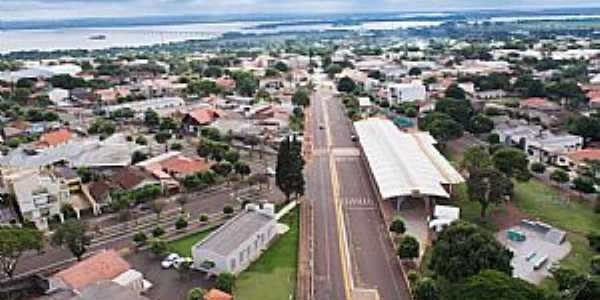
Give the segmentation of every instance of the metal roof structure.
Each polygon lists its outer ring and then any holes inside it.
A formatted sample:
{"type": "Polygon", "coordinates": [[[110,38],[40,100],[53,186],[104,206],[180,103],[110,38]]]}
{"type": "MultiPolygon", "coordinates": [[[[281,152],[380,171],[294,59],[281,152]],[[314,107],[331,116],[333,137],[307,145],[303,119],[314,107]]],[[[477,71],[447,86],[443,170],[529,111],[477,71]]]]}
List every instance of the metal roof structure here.
{"type": "Polygon", "coordinates": [[[354,123],[358,138],[382,198],[387,199],[404,196],[426,195],[449,198],[449,194],[442,185],[447,184],[456,184],[464,182],[463,178],[439,152],[435,147],[436,142],[430,134],[425,132],[411,133],[402,132],[389,120],[371,118],[354,123]]]}
{"type": "Polygon", "coordinates": [[[204,250],[226,257],[232,253],[244,242],[255,236],[259,230],[273,222],[274,217],[258,211],[249,211],[248,210],[240,213],[208,236],[203,240],[194,245],[193,248],[201,248],[204,250]]]}

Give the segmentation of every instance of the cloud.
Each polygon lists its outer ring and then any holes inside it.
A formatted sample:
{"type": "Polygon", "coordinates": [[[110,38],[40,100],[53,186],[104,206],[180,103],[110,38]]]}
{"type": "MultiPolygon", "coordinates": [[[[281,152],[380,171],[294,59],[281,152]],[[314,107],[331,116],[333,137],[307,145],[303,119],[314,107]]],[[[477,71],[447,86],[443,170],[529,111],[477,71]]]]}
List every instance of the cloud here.
{"type": "Polygon", "coordinates": [[[431,11],[484,8],[550,7],[557,6],[599,6],[598,0],[247,0],[0,0],[0,20],[31,19],[54,19],[92,17],[114,17],[152,15],[209,14],[258,13],[310,13],[400,11],[431,11]]]}

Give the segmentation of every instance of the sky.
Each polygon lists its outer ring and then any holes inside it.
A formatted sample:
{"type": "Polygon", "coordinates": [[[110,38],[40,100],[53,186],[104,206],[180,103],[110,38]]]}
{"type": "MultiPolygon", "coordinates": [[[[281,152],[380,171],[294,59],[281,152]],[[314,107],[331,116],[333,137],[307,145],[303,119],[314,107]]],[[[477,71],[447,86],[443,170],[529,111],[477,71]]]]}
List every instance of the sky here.
{"type": "Polygon", "coordinates": [[[439,11],[472,9],[523,8],[573,6],[600,6],[600,1],[596,0],[0,0],[0,20],[22,20],[63,19],[89,17],[125,17],[155,15],[211,14],[286,13],[344,13],[367,12],[402,11],[439,11]]]}

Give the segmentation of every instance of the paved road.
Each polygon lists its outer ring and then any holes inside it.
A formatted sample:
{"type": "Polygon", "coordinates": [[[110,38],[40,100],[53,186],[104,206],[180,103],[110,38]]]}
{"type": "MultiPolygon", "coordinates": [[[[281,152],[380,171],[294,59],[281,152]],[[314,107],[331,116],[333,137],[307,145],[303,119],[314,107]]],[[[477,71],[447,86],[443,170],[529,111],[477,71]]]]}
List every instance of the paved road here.
{"type": "Polygon", "coordinates": [[[325,117],[323,107],[320,103],[330,96],[329,92],[320,91],[313,96],[311,108],[312,112],[312,124],[308,124],[313,128],[313,156],[307,167],[307,198],[313,202],[314,234],[314,287],[315,293],[314,300],[342,300],[346,298],[341,260],[337,226],[330,170],[330,158],[328,154],[327,139],[327,130],[318,128],[325,125],[325,117]]]}
{"type": "MultiPolygon", "coordinates": [[[[220,192],[206,196],[199,196],[190,200],[185,206],[185,210],[190,213],[195,217],[201,213],[211,214],[221,212],[225,205],[234,204],[237,202],[231,197],[231,191],[227,189],[220,192]]],[[[53,263],[63,261],[73,257],[68,250],[53,247],[47,249],[45,253],[39,255],[35,253],[29,253],[24,255],[20,260],[15,273],[17,275],[41,268],[53,263]]],[[[131,235],[121,235],[92,246],[89,251],[112,248],[118,249],[130,245],[131,241],[131,235]]]]}
{"type": "MultiPolygon", "coordinates": [[[[410,294],[404,281],[401,267],[395,257],[395,252],[387,236],[387,230],[377,209],[375,192],[369,180],[366,166],[360,158],[359,148],[351,139],[353,128],[344,111],[341,102],[329,93],[320,90],[315,96],[312,107],[316,121],[327,128],[323,130],[315,129],[315,155],[313,167],[319,169],[315,174],[309,173],[309,181],[315,179],[310,177],[321,175],[321,183],[315,187],[325,194],[331,194],[332,182],[328,176],[330,159],[334,159],[335,184],[342,204],[349,250],[353,283],[356,289],[375,289],[382,300],[410,299],[410,294]],[[329,141],[329,147],[322,146],[329,141]]],[[[338,245],[331,237],[336,231],[332,222],[335,217],[333,201],[331,197],[325,197],[316,203],[320,208],[315,205],[315,239],[317,243],[315,250],[315,277],[319,278],[323,274],[318,268],[320,258],[318,254],[328,251],[330,260],[334,256],[339,263],[340,255],[338,245]],[[327,237],[329,245],[318,244],[319,240],[327,237]],[[320,225],[317,221],[319,214],[324,219],[320,225]],[[331,223],[332,226],[320,227],[331,223]],[[318,249],[322,247],[329,249],[318,249]]],[[[316,299],[343,299],[339,297],[329,298],[320,293],[320,289],[329,287],[321,285],[315,280],[316,299]]],[[[333,267],[328,274],[339,272],[333,267]]],[[[343,286],[343,279],[339,275],[337,279],[343,286]]],[[[331,281],[334,277],[330,277],[330,285],[337,284],[331,281]]]]}

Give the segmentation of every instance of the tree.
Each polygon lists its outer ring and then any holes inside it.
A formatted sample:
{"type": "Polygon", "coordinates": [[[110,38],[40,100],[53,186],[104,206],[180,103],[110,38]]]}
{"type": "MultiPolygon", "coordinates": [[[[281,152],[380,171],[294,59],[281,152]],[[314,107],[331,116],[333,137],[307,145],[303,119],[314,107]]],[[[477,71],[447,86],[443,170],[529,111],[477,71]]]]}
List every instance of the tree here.
{"type": "Polygon", "coordinates": [[[165,144],[171,137],[171,133],[167,131],[159,131],[161,132],[156,133],[154,137],[157,143],[161,144],[165,144]]]}
{"type": "Polygon", "coordinates": [[[240,162],[236,162],[234,165],[235,172],[239,175],[240,175],[242,179],[251,173],[251,169],[249,165],[246,163],[240,162]]]}
{"type": "Polygon", "coordinates": [[[503,202],[513,194],[513,182],[504,174],[496,169],[478,169],[471,172],[467,182],[467,191],[470,201],[479,201],[481,209],[480,213],[481,219],[485,218],[487,209],[490,204],[498,204],[503,202]]]}
{"type": "Polygon", "coordinates": [[[276,173],[275,178],[276,184],[286,196],[286,200],[289,201],[292,194],[299,195],[303,195],[305,182],[302,171],[304,166],[304,162],[301,156],[301,146],[295,138],[291,139],[288,137],[283,140],[280,144],[277,157],[276,173]]]}
{"type": "Polygon", "coordinates": [[[219,175],[223,177],[228,177],[229,175],[232,171],[233,170],[233,166],[228,162],[222,162],[212,166],[212,170],[219,175]]]}
{"type": "Polygon", "coordinates": [[[572,134],[582,136],[584,139],[584,145],[591,140],[597,140],[600,136],[600,119],[591,117],[584,116],[580,116],[570,121],[568,125],[569,132],[572,134]]]}
{"type": "Polygon", "coordinates": [[[230,150],[225,152],[224,157],[225,160],[232,164],[234,164],[238,162],[240,158],[240,154],[238,151],[232,150],[230,150]]]}
{"type": "Polygon", "coordinates": [[[425,277],[418,281],[413,289],[413,296],[415,300],[440,300],[440,292],[435,281],[429,277],[425,277]]]}
{"type": "Polygon", "coordinates": [[[142,246],[145,245],[148,239],[147,235],[142,231],[138,231],[133,237],[133,240],[138,248],[142,246]]]}
{"type": "Polygon", "coordinates": [[[338,91],[343,92],[349,93],[353,92],[356,88],[356,83],[350,78],[346,76],[346,77],[341,78],[338,83],[337,86],[338,91]]]}
{"type": "Polygon", "coordinates": [[[466,99],[466,92],[456,84],[451,84],[445,91],[444,95],[449,98],[458,99],[466,99]]]}
{"type": "Polygon", "coordinates": [[[215,287],[220,290],[231,294],[235,285],[235,277],[232,273],[224,272],[225,273],[220,273],[217,277],[215,281],[215,287]]]}
{"type": "Polygon", "coordinates": [[[203,300],[206,293],[206,292],[204,289],[200,288],[193,288],[188,291],[187,300],[203,300]]]}
{"type": "Polygon", "coordinates": [[[394,233],[400,235],[400,234],[404,234],[406,230],[405,224],[403,220],[399,218],[395,218],[390,225],[389,230],[394,233]]]}
{"type": "Polygon", "coordinates": [[[483,299],[506,300],[539,300],[546,299],[544,292],[533,285],[521,279],[512,277],[503,272],[492,270],[485,270],[463,281],[452,284],[448,289],[448,294],[444,298],[450,300],[478,300],[483,299]]]}
{"type": "Polygon", "coordinates": [[[165,230],[161,227],[160,226],[156,226],[152,231],[152,233],[153,237],[157,238],[165,234],[165,230]]]}
{"type": "Polygon", "coordinates": [[[587,177],[583,176],[579,176],[573,180],[573,189],[579,191],[583,193],[587,193],[588,194],[596,192],[596,188],[595,188],[593,180],[587,177]]]}
{"type": "Polygon", "coordinates": [[[422,70],[420,68],[416,67],[411,67],[413,68],[410,68],[409,72],[409,76],[420,76],[422,74],[422,70]]]}
{"type": "Polygon", "coordinates": [[[286,64],[282,61],[278,61],[273,67],[277,70],[283,73],[288,72],[289,70],[289,68],[287,64],[286,64]]]}
{"type": "Polygon", "coordinates": [[[139,162],[144,161],[148,159],[148,155],[145,153],[138,150],[137,150],[132,153],[131,162],[132,165],[136,164],[139,162]]]}
{"type": "Polygon", "coordinates": [[[530,168],[533,172],[538,174],[542,174],[545,172],[546,168],[546,167],[543,163],[537,162],[535,162],[531,164],[530,168]]]}
{"type": "Polygon", "coordinates": [[[464,128],[468,128],[472,125],[471,120],[474,110],[471,104],[468,100],[462,99],[446,98],[437,101],[435,107],[435,112],[443,113],[448,115],[455,121],[461,124],[464,128]]]}
{"type": "Polygon", "coordinates": [[[418,123],[421,130],[428,131],[436,140],[442,144],[454,139],[460,138],[463,134],[463,126],[454,120],[448,115],[444,113],[434,112],[426,114],[423,118],[419,119],[418,123]]]}
{"type": "Polygon", "coordinates": [[[493,145],[501,143],[500,142],[500,138],[498,134],[497,133],[493,133],[489,135],[487,139],[488,143],[493,145]]]}
{"type": "Polygon", "coordinates": [[[494,124],[492,120],[486,116],[482,114],[479,114],[471,118],[469,129],[470,127],[470,132],[477,134],[488,133],[494,129],[494,124]]]}
{"type": "Polygon", "coordinates": [[[223,209],[223,213],[226,215],[230,215],[234,213],[234,208],[232,206],[228,205],[225,205],[223,209]]]}
{"type": "Polygon", "coordinates": [[[310,98],[309,94],[307,90],[303,88],[301,88],[297,90],[296,91],[292,97],[292,104],[298,106],[306,107],[311,104],[310,103],[310,98]]]}
{"type": "Polygon", "coordinates": [[[156,214],[158,220],[160,219],[160,215],[166,206],[166,202],[165,202],[161,200],[154,200],[153,202],[152,200],[150,207],[152,211],[156,214]]]}
{"type": "Polygon", "coordinates": [[[181,216],[176,220],[175,227],[178,231],[179,230],[187,227],[188,226],[188,222],[186,218],[182,216],[181,216]]]}
{"type": "Polygon", "coordinates": [[[51,238],[52,245],[53,244],[60,247],[65,247],[80,261],[83,255],[87,250],[87,246],[91,245],[91,237],[87,233],[87,224],[77,219],[71,219],[58,226],[51,238]]]}
{"type": "Polygon", "coordinates": [[[527,174],[529,173],[528,168],[529,161],[526,153],[521,150],[513,148],[506,147],[494,152],[492,158],[493,164],[496,169],[502,172],[509,177],[527,174]]]}
{"type": "Polygon", "coordinates": [[[591,273],[594,275],[600,275],[600,255],[596,255],[591,259],[590,264],[591,273]]]}
{"type": "Polygon", "coordinates": [[[513,254],[501,244],[496,239],[492,234],[476,225],[462,221],[458,221],[453,223],[441,233],[433,246],[430,264],[430,268],[439,275],[444,277],[451,281],[456,281],[476,274],[485,269],[494,269],[509,275],[513,272],[510,264],[513,254]]]}
{"type": "Polygon", "coordinates": [[[400,259],[413,259],[419,257],[419,243],[414,237],[410,236],[404,236],[397,250],[397,254],[400,259]]]}
{"type": "Polygon", "coordinates": [[[157,238],[157,239],[152,240],[152,241],[150,245],[150,250],[155,256],[160,257],[161,257],[167,254],[168,250],[168,245],[166,241],[157,238]]]}
{"type": "Polygon", "coordinates": [[[149,109],[144,112],[144,124],[147,126],[152,128],[158,126],[160,123],[160,118],[157,112],[151,109],[149,109]]]}
{"type": "Polygon", "coordinates": [[[587,236],[588,242],[590,247],[596,251],[596,252],[600,252],[600,233],[589,233],[587,236]]]}
{"type": "Polygon", "coordinates": [[[561,169],[555,169],[550,175],[550,179],[560,184],[563,184],[569,181],[569,177],[568,173],[561,169]]]}
{"type": "Polygon", "coordinates": [[[31,250],[41,250],[44,245],[43,233],[35,229],[15,226],[0,226],[0,264],[5,275],[12,279],[13,275],[18,262],[24,252],[31,250]]]}
{"type": "Polygon", "coordinates": [[[466,169],[469,173],[473,173],[481,170],[488,169],[492,167],[492,162],[491,157],[487,149],[483,146],[476,145],[469,148],[464,152],[462,161],[461,162],[461,168],[466,169]]]}

